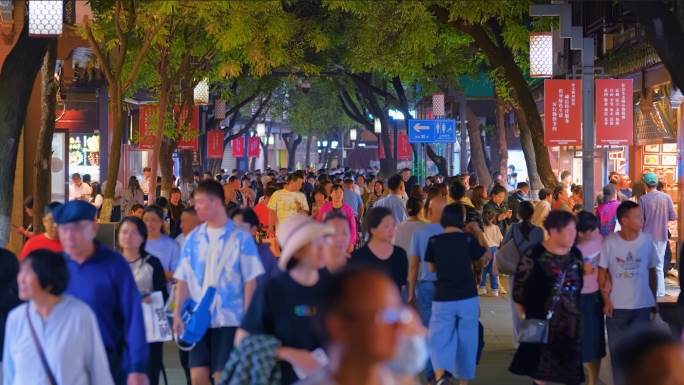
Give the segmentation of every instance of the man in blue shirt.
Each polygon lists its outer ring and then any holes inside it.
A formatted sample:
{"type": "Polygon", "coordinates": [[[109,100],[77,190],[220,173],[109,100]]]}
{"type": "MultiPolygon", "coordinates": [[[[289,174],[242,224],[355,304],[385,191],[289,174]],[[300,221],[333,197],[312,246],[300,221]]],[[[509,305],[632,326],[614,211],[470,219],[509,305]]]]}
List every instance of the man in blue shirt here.
{"type": "Polygon", "coordinates": [[[71,277],[66,293],[71,295],[87,303],[95,313],[106,351],[112,376],[116,385],[149,385],[147,374],[148,348],[141,304],[141,298],[129,265],[120,254],[100,244],[95,238],[98,226],[95,222],[96,208],[90,203],[78,200],[69,202],[53,210],[53,217],[58,226],[58,231],[71,277]]]}
{"type": "Polygon", "coordinates": [[[357,220],[363,217],[364,210],[364,206],[362,201],[360,195],[354,191],[354,181],[350,178],[344,179],[343,185],[344,189],[343,202],[350,206],[357,218],[357,220]]]}
{"type": "Polygon", "coordinates": [[[186,325],[181,318],[181,311],[186,299],[190,298],[196,303],[200,303],[208,287],[213,286],[217,290],[209,309],[211,318],[210,325],[203,337],[189,353],[189,365],[193,385],[209,385],[211,375],[215,384],[219,382],[221,372],[231,354],[236,333],[256,287],[256,278],[264,273],[264,267],[258,255],[256,244],[250,234],[230,220],[223,206],[225,199],[223,186],[218,181],[206,180],[199,183],[194,193],[194,205],[198,218],[205,222],[188,234],[181,255],[178,267],[173,275],[176,280],[176,304],[173,325],[176,335],[182,337],[186,325]]]}
{"type": "Polygon", "coordinates": [[[389,191],[389,195],[376,202],[374,207],[384,207],[388,208],[392,211],[395,221],[395,225],[408,220],[408,213],[406,207],[406,203],[403,199],[403,197],[405,190],[404,182],[401,175],[393,175],[388,179],[387,184],[389,191]]]}

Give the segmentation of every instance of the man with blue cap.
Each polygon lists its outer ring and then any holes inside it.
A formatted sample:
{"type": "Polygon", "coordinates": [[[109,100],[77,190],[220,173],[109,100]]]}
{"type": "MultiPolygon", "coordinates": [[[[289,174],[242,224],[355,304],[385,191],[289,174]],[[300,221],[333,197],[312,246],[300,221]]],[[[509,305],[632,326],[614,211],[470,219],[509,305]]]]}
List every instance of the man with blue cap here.
{"type": "Polygon", "coordinates": [[[669,269],[671,261],[665,261],[665,254],[668,241],[668,221],[672,221],[677,219],[676,211],[674,210],[672,198],[667,194],[657,190],[658,178],[654,173],[650,172],[642,175],[642,180],[646,185],[646,189],[647,193],[640,198],[638,203],[642,210],[644,219],[643,231],[651,235],[656,247],[658,258],[658,265],[656,266],[657,276],[657,296],[665,296],[665,283],[664,285],[665,272],[669,269]]]}
{"type": "Polygon", "coordinates": [[[120,254],[104,246],[95,239],[98,226],[95,220],[96,208],[88,202],[78,200],[69,202],[53,210],[53,217],[58,226],[58,232],[71,277],[66,293],[71,295],[87,303],[95,313],[106,350],[113,379],[116,385],[149,385],[147,374],[148,348],[139,292],[128,264],[120,254]]]}

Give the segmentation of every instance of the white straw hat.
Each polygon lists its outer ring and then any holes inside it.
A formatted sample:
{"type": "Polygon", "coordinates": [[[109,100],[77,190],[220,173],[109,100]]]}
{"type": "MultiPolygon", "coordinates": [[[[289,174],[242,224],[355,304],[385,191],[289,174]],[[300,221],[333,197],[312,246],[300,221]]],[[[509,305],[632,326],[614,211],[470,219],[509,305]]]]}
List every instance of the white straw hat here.
{"type": "Polygon", "coordinates": [[[302,214],[296,214],[286,219],[278,225],[276,235],[277,240],[281,248],[280,256],[278,259],[278,266],[280,270],[286,271],[288,263],[294,254],[314,239],[320,237],[328,235],[333,235],[335,232],[334,228],[325,224],[317,222],[302,214]]]}

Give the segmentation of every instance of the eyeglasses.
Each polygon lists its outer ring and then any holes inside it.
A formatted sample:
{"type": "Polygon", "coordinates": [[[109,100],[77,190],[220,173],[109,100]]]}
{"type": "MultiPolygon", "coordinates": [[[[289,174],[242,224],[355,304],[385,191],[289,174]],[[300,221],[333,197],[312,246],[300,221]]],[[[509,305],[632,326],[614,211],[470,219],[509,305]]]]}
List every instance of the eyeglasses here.
{"type": "Polygon", "coordinates": [[[311,244],[317,246],[322,246],[329,245],[331,242],[331,236],[325,236],[321,237],[315,238],[311,240],[311,244]]]}
{"type": "Polygon", "coordinates": [[[378,312],[375,320],[377,324],[382,324],[393,325],[398,323],[405,324],[410,323],[413,319],[413,314],[410,309],[404,306],[398,307],[389,307],[385,309],[378,312]]]}

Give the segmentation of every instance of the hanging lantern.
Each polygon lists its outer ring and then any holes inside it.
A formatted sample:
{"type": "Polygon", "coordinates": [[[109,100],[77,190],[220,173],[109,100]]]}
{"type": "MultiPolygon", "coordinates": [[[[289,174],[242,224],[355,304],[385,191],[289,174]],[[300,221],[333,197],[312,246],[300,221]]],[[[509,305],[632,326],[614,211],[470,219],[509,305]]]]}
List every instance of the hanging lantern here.
{"type": "Polygon", "coordinates": [[[209,105],[209,87],[208,80],[205,78],[197,84],[194,90],[194,105],[209,105]]]}
{"type": "Polygon", "coordinates": [[[357,129],[355,128],[351,128],[349,132],[349,136],[351,141],[356,141],[357,139],[357,129]]]}
{"type": "Polygon", "coordinates": [[[256,129],[258,138],[259,137],[265,137],[265,124],[263,123],[258,123],[256,129]]]}
{"type": "Polygon", "coordinates": [[[44,0],[38,1],[29,1],[29,36],[36,37],[54,37],[61,36],[62,32],[63,18],[63,1],[44,0]]]}
{"type": "Polygon", "coordinates": [[[441,93],[436,93],[432,95],[433,103],[433,114],[436,116],[440,117],[444,117],[445,115],[445,97],[444,93],[439,92],[441,93]]]}
{"type": "Polygon", "coordinates": [[[226,100],[216,99],[215,101],[215,105],[214,118],[218,120],[224,120],[226,117],[226,100]]]}
{"type": "Polygon", "coordinates": [[[553,77],[553,37],[552,32],[534,32],[530,34],[530,78],[549,78],[553,77]]]}
{"type": "Polygon", "coordinates": [[[374,133],[377,134],[381,134],[382,130],[381,122],[379,118],[375,118],[374,123],[374,133]]]}

